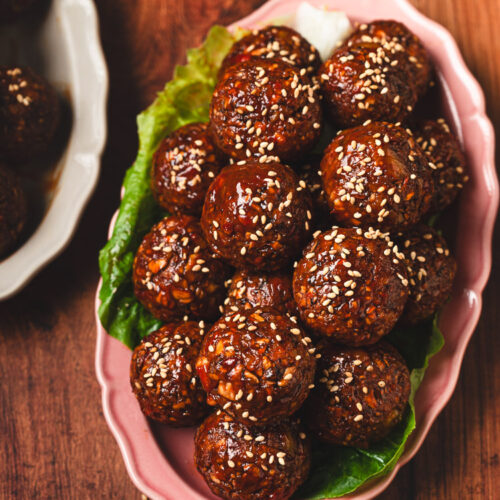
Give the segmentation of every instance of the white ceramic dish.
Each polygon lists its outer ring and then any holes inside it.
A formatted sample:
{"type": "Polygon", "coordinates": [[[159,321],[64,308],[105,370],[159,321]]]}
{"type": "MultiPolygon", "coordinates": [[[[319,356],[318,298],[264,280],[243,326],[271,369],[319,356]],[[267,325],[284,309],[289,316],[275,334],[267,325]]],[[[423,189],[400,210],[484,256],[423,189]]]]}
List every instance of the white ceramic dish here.
{"type": "Polygon", "coordinates": [[[41,25],[33,28],[20,24],[0,28],[0,62],[34,66],[70,103],[72,117],[71,130],[67,139],[65,149],[51,175],[57,180],[47,194],[47,208],[40,223],[20,248],[0,263],[0,300],[11,296],[18,291],[45,265],[60,253],[71,239],[81,214],[95,187],[98,177],[100,165],[100,156],[106,139],[106,107],[108,83],[107,71],[100,43],[96,10],[92,0],[52,0],[50,7],[41,25]]]}

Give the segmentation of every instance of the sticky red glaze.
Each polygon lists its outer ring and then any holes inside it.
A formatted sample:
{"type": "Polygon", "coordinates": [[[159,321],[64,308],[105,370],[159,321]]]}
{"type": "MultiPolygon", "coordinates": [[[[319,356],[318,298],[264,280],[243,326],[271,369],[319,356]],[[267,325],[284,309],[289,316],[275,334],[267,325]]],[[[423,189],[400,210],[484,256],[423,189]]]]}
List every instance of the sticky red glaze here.
{"type": "Polygon", "coordinates": [[[383,341],[372,346],[352,348],[326,343],[320,345],[321,356],[318,366],[316,386],[305,406],[305,421],[310,432],[323,440],[333,444],[367,448],[387,435],[403,416],[410,394],[410,375],[402,357],[390,344],[383,341]]]}
{"type": "Polygon", "coordinates": [[[321,132],[322,115],[316,86],[305,74],[305,69],[300,70],[280,60],[262,60],[245,61],[229,68],[224,74],[215,88],[210,107],[210,130],[215,144],[228,155],[238,160],[259,156],[264,161],[267,157],[278,157],[283,161],[295,162],[314,146],[321,132]]]}
{"type": "Polygon", "coordinates": [[[17,242],[26,222],[27,216],[27,208],[26,199],[18,178],[12,171],[1,165],[0,166],[0,258],[6,254],[13,246],[17,242]]]}
{"type": "Polygon", "coordinates": [[[195,424],[208,414],[209,409],[206,403],[206,395],[201,386],[195,370],[195,365],[204,334],[204,323],[189,322],[165,324],[158,330],[146,336],[135,349],[132,357],[130,369],[130,380],[132,389],[138,400],[143,413],[154,420],[173,426],[190,426],[195,424]]]}
{"type": "Polygon", "coordinates": [[[407,76],[407,84],[414,85],[416,89],[417,96],[421,96],[428,89],[432,74],[432,65],[428,54],[418,37],[414,34],[402,23],[392,20],[377,20],[367,24],[360,25],[346,41],[346,45],[355,45],[361,43],[375,43],[381,45],[389,54],[388,58],[398,61],[398,66],[402,67],[407,76]]]}
{"type": "Polygon", "coordinates": [[[402,237],[398,238],[399,247],[405,255],[408,274],[410,295],[401,318],[402,323],[413,325],[429,318],[444,305],[450,296],[457,267],[455,259],[451,254],[446,242],[434,229],[424,225],[421,225],[402,237]]]}
{"type": "Polygon", "coordinates": [[[200,216],[206,192],[210,184],[225,163],[223,155],[216,149],[207,131],[207,123],[192,123],[179,128],[161,142],[153,157],[153,164],[151,176],[151,187],[156,200],[164,209],[173,214],[186,214],[200,216]]]}
{"type": "Polygon", "coordinates": [[[402,312],[409,293],[405,267],[401,259],[405,257],[400,253],[387,236],[371,230],[333,228],[320,234],[306,247],[294,273],[293,282],[294,295],[301,318],[305,325],[317,334],[347,345],[360,345],[371,344],[377,341],[392,329],[402,312]]]}
{"type": "Polygon", "coordinates": [[[383,122],[374,122],[367,125],[344,130],[328,145],[321,163],[322,180],[332,214],[344,226],[379,227],[385,230],[396,230],[406,228],[416,224],[429,209],[433,191],[431,168],[425,155],[412,136],[401,127],[383,122]]]}
{"type": "Polygon", "coordinates": [[[416,140],[431,163],[431,172],[435,187],[435,192],[431,202],[431,212],[438,213],[451,204],[468,180],[465,157],[457,138],[453,135],[444,119],[436,120],[427,120],[421,123],[416,133],[416,140]]]}
{"type": "Polygon", "coordinates": [[[424,93],[430,83],[431,67],[428,55],[420,42],[403,24],[392,21],[376,21],[367,25],[360,26],[332,56],[321,67],[318,73],[325,104],[332,121],[343,128],[361,124],[370,119],[392,122],[404,121],[414,107],[418,97],[424,93]]]}
{"type": "Polygon", "coordinates": [[[308,155],[308,161],[300,166],[299,176],[301,180],[301,186],[306,187],[310,193],[313,205],[313,209],[314,217],[312,221],[312,228],[322,230],[329,229],[335,222],[334,218],[330,211],[327,198],[321,179],[321,174],[320,164],[322,157],[321,155],[308,155]]]}
{"type": "Polygon", "coordinates": [[[46,152],[51,143],[59,123],[60,113],[60,104],[59,99],[55,91],[44,78],[27,68],[0,66],[0,157],[9,163],[15,164],[29,161],[46,152]]]}
{"type": "Polygon", "coordinates": [[[222,75],[230,67],[243,61],[254,59],[260,60],[265,59],[279,59],[300,69],[305,69],[307,74],[311,75],[315,74],[321,62],[317,49],[313,46],[296,31],[285,26],[268,26],[262,29],[254,31],[235,43],[224,59],[219,74],[222,75]]]}
{"type": "Polygon", "coordinates": [[[211,185],[207,193],[203,209],[201,223],[206,240],[215,253],[237,268],[262,269],[272,271],[286,266],[305,244],[310,235],[311,203],[309,193],[299,185],[299,180],[296,174],[288,167],[276,162],[262,164],[254,160],[244,164],[225,167],[211,185]]]}
{"type": "Polygon", "coordinates": [[[133,272],[134,291],[137,298],[154,316],[165,321],[177,320],[188,314],[189,318],[204,319],[213,319],[218,316],[219,306],[223,302],[225,294],[224,281],[229,270],[222,262],[214,256],[203,237],[199,222],[193,217],[185,215],[167,217],[154,226],[144,238],[135,258],[133,272]]]}
{"type": "Polygon", "coordinates": [[[207,401],[209,405],[216,405],[235,418],[249,425],[265,425],[292,414],[301,406],[308,394],[314,378],[315,365],[314,348],[300,327],[286,315],[271,309],[254,309],[249,311],[234,312],[228,313],[215,323],[205,338],[196,367],[203,387],[207,393],[207,401]]]}
{"type": "Polygon", "coordinates": [[[224,303],[224,309],[228,312],[240,312],[257,307],[270,307],[286,314],[297,315],[297,310],[292,290],[292,282],[291,273],[280,272],[271,274],[262,272],[260,273],[242,270],[237,272],[233,277],[228,291],[228,295],[224,303]]]}
{"type": "Polygon", "coordinates": [[[264,427],[249,427],[234,420],[222,411],[209,416],[197,431],[195,439],[195,464],[214,494],[224,499],[239,500],[287,500],[306,479],[310,468],[310,446],[305,434],[301,432],[295,422],[282,422],[264,427]]]}
{"type": "Polygon", "coordinates": [[[345,45],[335,51],[331,58],[324,63],[318,72],[325,108],[332,122],[339,127],[351,127],[362,124],[368,120],[382,120],[392,122],[399,122],[404,121],[415,105],[417,98],[414,87],[408,84],[405,74],[400,68],[377,62],[383,60],[382,50],[375,44],[360,44],[349,47],[345,45]],[[374,80],[376,73],[367,76],[367,63],[374,72],[381,73],[380,84],[374,80]]]}

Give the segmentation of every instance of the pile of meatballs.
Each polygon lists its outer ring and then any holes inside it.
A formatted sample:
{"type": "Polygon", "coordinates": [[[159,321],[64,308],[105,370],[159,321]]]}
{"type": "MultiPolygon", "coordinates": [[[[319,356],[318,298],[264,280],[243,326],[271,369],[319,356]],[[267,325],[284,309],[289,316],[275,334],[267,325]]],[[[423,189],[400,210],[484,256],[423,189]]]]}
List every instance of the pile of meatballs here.
{"type": "Polygon", "coordinates": [[[150,418],[174,427],[200,424],[195,437],[195,464],[214,494],[227,499],[287,499],[307,477],[310,465],[309,435],[331,444],[366,448],[385,437],[402,418],[410,395],[410,374],[403,358],[383,337],[397,325],[414,325],[431,317],[448,299],[457,266],[442,236],[422,222],[451,203],[467,180],[463,152],[444,120],[413,121],[412,111],[431,83],[432,66],[420,41],[403,25],[392,20],[360,25],[324,64],[315,48],[291,28],[272,26],[253,32],[236,43],[222,64],[210,108],[210,122],[184,125],[162,141],[153,158],[150,187],[159,205],[172,214],[157,223],[143,239],[134,261],[133,280],[136,298],[165,325],[142,340],[131,360],[131,385],[143,412],[150,418]],[[323,152],[313,151],[323,128],[326,119],[339,131],[323,152]]]}
{"type": "Polygon", "coordinates": [[[54,140],[60,118],[60,100],[55,90],[44,78],[28,67],[6,66],[0,65],[0,260],[8,255],[15,247],[22,235],[29,217],[29,206],[19,171],[23,165],[28,164],[46,154],[54,140]]]}
{"type": "MultiPolygon", "coordinates": [[[[60,120],[60,101],[56,92],[44,78],[30,68],[10,65],[0,65],[0,261],[13,251],[25,232],[30,210],[22,179],[18,172],[21,166],[36,160],[47,152],[53,142],[60,120]]],[[[23,21],[31,15],[36,15],[36,10],[43,2],[39,0],[0,0],[0,27],[19,21],[23,21]]]]}
{"type": "MultiPolygon", "coordinates": [[[[22,179],[19,172],[23,166],[45,155],[53,143],[60,120],[61,108],[59,97],[50,84],[40,75],[30,68],[10,65],[0,65],[0,260],[8,256],[15,248],[25,231],[30,210],[22,179]]],[[[39,0],[0,0],[0,26],[24,20],[43,2],[39,0]]]]}

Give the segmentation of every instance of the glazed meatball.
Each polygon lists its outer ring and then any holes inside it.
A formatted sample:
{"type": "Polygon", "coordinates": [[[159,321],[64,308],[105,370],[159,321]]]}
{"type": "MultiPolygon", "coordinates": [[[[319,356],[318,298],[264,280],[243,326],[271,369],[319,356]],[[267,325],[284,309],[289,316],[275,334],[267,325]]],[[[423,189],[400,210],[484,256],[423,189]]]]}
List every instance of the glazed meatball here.
{"type": "Polygon", "coordinates": [[[459,192],[468,180],[466,172],[466,161],[460,145],[457,139],[451,132],[449,127],[443,118],[436,121],[430,119],[422,123],[416,134],[416,139],[430,162],[432,168],[431,173],[434,179],[435,191],[431,203],[431,211],[435,213],[441,211],[453,202],[459,192]]]}
{"type": "Polygon", "coordinates": [[[433,229],[422,224],[400,239],[400,248],[405,255],[408,273],[410,294],[401,318],[402,323],[412,325],[417,324],[430,317],[444,305],[451,293],[453,282],[456,272],[456,262],[449,250],[445,240],[433,229]]]}
{"type": "Polygon", "coordinates": [[[230,67],[243,61],[265,59],[280,59],[287,63],[300,69],[304,69],[308,75],[312,75],[316,73],[321,63],[320,57],[317,49],[313,46],[296,31],[285,26],[269,26],[260,30],[256,30],[242,38],[242,39],[235,43],[223,61],[220,73],[222,75],[230,67]]]}
{"type": "Polygon", "coordinates": [[[27,215],[27,206],[25,196],[17,177],[12,171],[1,165],[0,166],[0,258],[4,257],[12,248],[18,240],[26,223],[27,215]]]}
{"type": "Polygon", "coordinates": [[[226,71],[216,86],[211,103],[210,112],[210,128],[215,144],[223,151],[234,159],[241,160],[254,156],[265,159],[271,155],[279,157],[283,161],[296,161],[313,147],[320,135],[322,118],[317,87],[305,74],[305,69],[300,70],[280,60],[268,60],[246,61],[233,66],[226,71]]]}
{"type": "Polygon", "coordinates": [[[409,293],[405,267],[403,261],[404,257],[386,234],[371,230],[365,231],[353,228],[345,229],[335,227],[318,235],[304,250],[302,259],[298,262],[293,279],[293,290],[300,316],[305,325],[315,333],[346,345],[362,345],[374,343],[390,331],[403,311],[409,293]]]}
{"type": "Polygon", "coordinates": [[[271,271],[284,267],[300,250],[308,239],[310,234],[311,204],[309,193],[300,186],[298,177],[290,168],[277,162],[259,163],[255,159],[243,164],[237,164],[225,167],[211,185],[207,193],[203,209],[201,221],[206,240],[215,253],[237,268],[263,269],[271,271]]]}
{"type": "Polygon", "coordinates": [[[354,31],[346,42],[347,45],[352,45],[368,43],[379,44],[388,54],[388,56],[392,61],[397,60],[397,65],[404,69],[407,76],[407,84],[414,85],[416,89],[418,97],[425,93],[430,83],[432,72],[432,67],[429,56],[418,37],[414,34],[403,24],[399,22],[391,20],[378,20],[370,23],[361,25],[354,31]]]}
{"type": "Polygon", "coordinates": [[[224,159],[214,146],[210,137],[207,132],[207,123],[192,123],[178,129],[162,141],[154,154],[151,181],[151,186],[156,201],[167,211],[174,214],[182,213],[191,215],[200,216],[206,192],[210,184],[223,166],[224,159]]]}
{"type": "Polygon", "coordinates": [[[291,275],[287,273],[282,272],[270,274],[263,272],[257,273],[243,270],[237,272],[233,277],[228,291],[228,295],[224,303],[226,312],[240,312],[257,307],[270,307],[282,313],[294,315],[297,313],[296,305],[293,296],[291,275]]]}
{"type": "Polygon", "coordinates": [[[57,94],[45,79],[28,68],[23,68],[0,66],[0,157],[10,163],[15,164],[29,161],[46,152],[52,141],[59,123],[60,111],[60,103],[57,94]]]}
{"type": "Polygon", "coordinates": [[[214,494],[224,499],[239,500],[287,500],[306,479],[310,468],[310,446],[305,434],[300,431],[296,423],[282,422],[263,427],[250,427],[233,419],[222,411],[209,416],[197,431],[195,438],[195,464],[214,494]]]}
{"type": "Polygon", "coordinates": [[[371,444],[384,438],[402,418],[410,395],[410,373],[402,357],[390,344],[383,341],[374,345],[361,348],[345,347],[326,343],[321,345],[321,357],[319,362],[316,387],[307,402],[304,413],[307,426],[318,438],[333,444],[367,448],[371,444]]]}
{"type": "Polygon", "coordinates": [[[154,226],[144,238],[134,260],[133,273],[134,292],[137,298],[154,316],[164,321],[174,321],[186,315],[198,319],[214,319],[218,316],[219,306],[223,302],[225,294],[224,283],[228,270],[224,264],[212,254],[203,237],[199,222],[193,217],[185,215],[167,217],[154,226]]]}
{"type": "Polygon", "coordinates": [[[207,403],[212,406],[218,405],[227,413],[248,425],[265,425],[279,418],[290,416],[301,406],[308,394],[314,378],[315,364],[314,349],[302,329],[289,317],[275,310],[258,308],[248,311],[244,310],[228,313],[216,322],[205,338],[196,367],[203,387],[207,393],[207,403]]]}
{"type": "Polygon", "coordinates": [[[417,100],[417,92],[415,86],[409,82],[409,74],[400,66],[391,64],[396,58],[380,44],[372,43],[360,43],[358,44],[344,44],[323,64],[318,73],[325,107],[332,122],[339,127],[351,127],[362,124],[368,120],[382,120],[390,122],[402,122],[412,110],[417,100]]]}
{"type": "Polygon", "coordinates": [[[322,179],[332,213],[339,223],[346,226],[377,227],[390,231],[407,228],[417,223],[429,209],[433,191],[432,173],[426,157],[412,136],[401,127],[383,122],[376,122],[346,130],[338,135],[327,148],[321,163],[322,179]]]}
{"type": "Polygon", "coordinates": [[[201,322],[170,323],[145,337],[135,349],[132,357],[130,369],[130,380],[132,389],[138,400],[142,411],[145,415],[159,422],[177,427],[194,425],[207,415],[209,409],[206,403],[206,395],[202,388],[195,371],[195,365],[202,341],[205,324],[201,322]]]}

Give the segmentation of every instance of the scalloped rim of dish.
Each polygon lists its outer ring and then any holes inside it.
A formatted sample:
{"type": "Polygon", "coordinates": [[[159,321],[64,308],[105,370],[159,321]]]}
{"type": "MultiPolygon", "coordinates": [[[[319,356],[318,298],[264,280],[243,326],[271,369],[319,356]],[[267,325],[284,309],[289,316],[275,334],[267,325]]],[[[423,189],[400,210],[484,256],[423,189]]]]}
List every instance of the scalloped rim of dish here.
{"type": "MultiPolygon", "coordinates": [[[[468,69],[451,34],[442,26],[426,17],[405,0],[393,0],[379,6],[387,8],[391,6],[412,21],[411,30],[417,25],[428,32],[441,43],[443,50],[449,57],[449,63],[457,78],[461,79],[474,110],[459,121],[473,120],[481,133],[481,144],[475,150],[482,148],[481,167],[478,174],[484,187],[483,195],[487,198],[474,220],[481,222],[480,233],[482,237],[479,242],[474,242],[474,256],[479,256],[482,265],[465,292],[471,309],[451,358],[447,360],[446,387],[431,403],[424,412],[419,409],[419,395],[424,385],[428,384],[434,375],[439,376],[440,360],[451,353],[446,353],[446,344],[442,351],[431,359],[427,373],[416,397],[417,427],[408,440],[403,454],[393,469],[387,474],[370,480],[353,493],[343,498],[368,500],[381,493],[391,482],[401,467],[407,463],[418,451],[432,424],[449,400],[455,388],[465,350],[480,316],[482,301],[481,297],[491,269],[491,247],[494,223],[499,203],[499,190],[494,161],[494,132],[492,124],[486,115],[484,95],[478,83],[468,69]]],[[[155,482],[151,477],[147,478],[140,473],[135,458],[143,442],[135,436],[124,432],[117,417],[111,410],[111,399],[115,396],[113,382],[105,373],[103,361],[106,341],[119,342],[107,335],[98,318],[99,294],[101,284],[99,281],[95,310],[97,327],[96,364],[97,377],[102,388],[102,401],[106,420],[120,448],[129,474],[135,485],[149,497],[154,499],[179,497],[169,497],[164,488],[159,491],[153,486],[155,482]]],[[[262,22],[294,11],[301,0],[270,0],[250,15],[234,24],[229,28],[257,26],[262,22]]],[[[172,491],[178,485],[185,494],[189,494],[191,499],[202,500],[203,496],[189,487],[174,470],[170,468],[170,475],[162,480],[172,491]]],[[[353,11],[352,0],[308,0],[311,4],[340,10],[353,11]]],[[[110,222],[110,233],[116,220],[117,211],[110,222]]],[[[371,0],[357,0],[358,8],[371,0]]],[[[153,439],[154,447],[158,448],[153,439]]]]}
{"type": "Polygon", "coordinates": [[[100,170],[100,160],[105,144],[107,132],[107,114],[108,74],[104,56],[100,42],[98,17],[94,3],[90,0],[72,0],[68,2],[53,2],[51,9],[56,9],[57,20],[61,25],[68,44],[69,69],[73,75],[71,83],[79,86],[79,92],[83,93],[87,81],[94,81],[93,92],[85,103],[81,98],[78,107],[73,109],[75,121],[83,114],[86,124],[94,128],[90,142],[88,137],[89,133],[84,130],[81,137],[76,138],[71,133],[65,153],[66,157],[56,189],[56,193],[43,219],[31,237],[15,252],[0,263],[0,301],[9,298],[19,291],[45,266],[59,255],[70,242],[85,208],[97,184],[100,170]],[[81,176],[78,184],[72,179],[65,178],[66,165],[70,162],[77,163],[86,174],[81,176]],[[63,180],[72,190],[73,199],[62,207],[58,207],[58,198],[63,192],[63,180]],[[54,212],[59,208],[64,208],[64,214],[57,219],[57,230],[52,230],[46,220],[53,221],[54,212]],[[88,68],[93,68],[93,74],[88,73],[88,68]],[[71,182],[77,186],[72,189],[71,182]],[[80,138],[85,139],[79,143],[80,138]]]}

